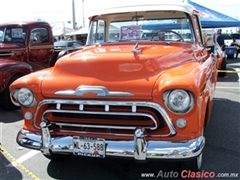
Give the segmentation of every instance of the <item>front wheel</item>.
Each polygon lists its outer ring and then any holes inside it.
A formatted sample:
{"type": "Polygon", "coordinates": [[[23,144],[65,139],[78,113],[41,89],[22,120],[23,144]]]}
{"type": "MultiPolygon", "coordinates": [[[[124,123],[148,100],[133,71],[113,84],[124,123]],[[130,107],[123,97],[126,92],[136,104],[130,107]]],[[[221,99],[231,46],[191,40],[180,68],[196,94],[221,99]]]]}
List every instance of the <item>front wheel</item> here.
{"type": "MultiPolygon", "coordinates": [[[[200,170],[202,165],[203,152],[202,152],[195,158],[190,160],[184,161],[181,162],[182,171],[183,170],[190,170],[194,172],[196,172],[200,170]]],[[[202,136],[204,136],[204,128],[202,131],[202,136]]]]}
{"type": "Polygon", "coordinates": [[[227,55],[227,59],[233,59],[234,57],[234,55],[227,55]]]}
{"type": "Polygon", "coordinates": [[[50,160],[60,160],[64,159],[69,155],[61,154],[49,154],[47,155],[43,154],[43,156],[50,160]]]}
{"type": "Polygon", "coordinates": [[[182,161],[181,164],[182,170],[190,170],[194,172],[196,172],[200,170],[202,165],[202,159],[203,153],[201,153],[198,157],[192,160],[186,161],[182,161]]]}

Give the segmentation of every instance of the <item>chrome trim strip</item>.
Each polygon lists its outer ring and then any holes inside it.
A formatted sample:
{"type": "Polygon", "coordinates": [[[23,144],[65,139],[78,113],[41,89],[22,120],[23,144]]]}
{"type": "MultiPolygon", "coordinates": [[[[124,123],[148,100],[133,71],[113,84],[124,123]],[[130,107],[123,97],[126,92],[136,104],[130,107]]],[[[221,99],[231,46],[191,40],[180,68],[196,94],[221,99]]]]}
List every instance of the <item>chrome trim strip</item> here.
{"type": "MultiPolygon", "coordinates": [[[[81,134],[79,135],[83,134],[94,135],[92,134],[97,135],[103,135],[118,136],[135,136],[132,134],[121,134],[109,132],[105,133],[107,132],[102,133],[104,132],[100,133],[102,132],[86,132],[86,131],[84,132],[80,131],[66,130],[58,129],[60,130],[52,131],[53,132],[61,132],[68,133],[72,133],[81,134]]],[[[170,134],[159,135],[155,135],[147,134],[149,135],[145,135],[145,137],[153,137],[157,138],[162,137],[168,137],[169,135],[170,134]]]]}
{"type": "MultiPolygon", "coordinates": [[[[59,113],[63,113],[80,114],[87,114],[104,115],[109,115],[130,116],[144,116],[149,118],[153,121],[155,126],[153,127],[144,127],[147,129],[153,130],[157,129],[158,125],[154,117],[151,115],[144,113],[136,113],[118,112],[107,112],[87,111],[82,111],[64,110],[45,110],[42,116],[45,117],[46,114],[49,113],[54,112],[59,113]]],[[[86,127],[95,128],[93,127],[99,128],[103,128],[120,129],[134,129],[137,127],[135,126],[128,126],[130,127],[124,126],[120,126],[114,125],[116,126],[106,125],[102,125],[80,124],[68,123],[54,122],[50,122],[58,125],[66,126],[79,127],[86,127]]]]}
{"type": "MultiPolygon", "coordinates": [[[[87,124],[80,124],[68,123],[52,122],[50,123],[53,124],[63,127],[63,126],[74,127],[78,127],[93,128],[102,128],[117,129],[121,129],[132,130],[136,129],[136,126],[119,126],[115,125],[117,126],[105,125],[99,125],[93,124],[95,125],[87,124]]],[[[151,129],[151,130],[154,128],[146,127],[146,129],[151,129]]],[[[155,125],[155,129],[157,128],[155,125]]]]}
{"type": "MultiPolygon", "coordinates": [[[[62,99],[46,99],[38,103],[40,104],[38,104],[36,111],[36,112],[34,115],[33,125],[36,129],[40,129],[40,127],[36,125],[36,120],[41,106],[48,104],[63,104],[88,105],[101,105],[106,106],[104,105],[115,106],[133,106],[148,107],[152,108],[156,110],[161,114],[167,125],[169,129],[170,133],[164,136],[164,137],[176,135],[177,131],[172,122],[170,118],[164,108],[158,104],[153,102],[135,101],[107,101],[87,100],[72,100],[66,99],[68,100],[62,99]]],[[[163,135],[154,135],[154,137],[163,137],[163,135]]]]}
{"type": "Polygon", "coordinates": [[[115,136],[119,136],[132,137],[135,135],[131,134],[122,134],[107,132],[108,133],[103,132],[105,133],[101,132],[86,132],[67,130],[60,130],[62,129],[58,130],[57,132],[72,133],[79,134],[79,136],[83,135],[83,134],[87,135],[85,134],[90,135],[104,135],[115,136]]]}
{"type": "Polygon", "coordinates": [[[13,56],[15,54],[13,53],[10,53],[6,54],[0,54],[0,56],[13,56]]]}
{"type": "Polygon", "coordinates": [[[116,96],[134,96],[134,94],[127,92],[119,92],[115,91],[109,92],[107,88],[103,86],[90,86],[80,85],[75,91],[73,90],[67,90],[59,91],[55,92],[55,95],[64,96],[84,96],[84,94],[90,93],[97,94],[95,95],[99,97],[116,96]]]}
{"type": "MultiPolygon", "coordinates": [[[[201,153],[205,145],[205,136],[200,136],[194,139],[178,141],[146,141],[146,146],[144,142],[142,147],[140,144],[140,149],[144,149],[146,147],[146,153],[143,154],[144,155],[146,154],[146,159],[185,159],[189,158],[196,157],[201,153]]],[[[106,156],[112,156],[138,158],[134,156],[134,144],[135,144],[134,140],[126,140],[122,141],[114,140],[109,140],[105,139],[106,149],[106,156]]],[[[73,136],[60,136],[58,137],[50,137],[51,141],[50,142],[48,151],[44,149],[43,153],[48,154],[48,152],[69,154],[73,154],[73,136]]],[[[42,137],[42,135],[38,133],[32,133],[28,131],[21,129],[18,134],[17,139],[17,143],[21,146],[29,148],[41,150],[42,148],[47,146],[42,143],[42,139],[44,139],[47,137],[42,137]]],[[[135,138],[138,138],[138,133],[135,132],[135,138]]],[[[144,160],[140,158],[136,160],[144,160]]]]}

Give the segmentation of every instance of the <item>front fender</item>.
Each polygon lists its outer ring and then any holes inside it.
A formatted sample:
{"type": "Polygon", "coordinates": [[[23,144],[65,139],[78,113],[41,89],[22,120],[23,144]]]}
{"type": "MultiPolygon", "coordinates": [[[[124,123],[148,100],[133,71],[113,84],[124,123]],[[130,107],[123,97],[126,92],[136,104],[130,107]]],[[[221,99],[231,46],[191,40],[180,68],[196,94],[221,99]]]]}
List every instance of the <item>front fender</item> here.
{"type": "Polygon", "coordinates": [[[8,87],[9,82],[13,76],[18,75],[18,76],[22,76],[30,73],[34,71],[33,70],[32,67],[28,64],[24,62],[22,62],[6,59],[0,59],[0,92],[1,92],[7,87],[8,87]]]}

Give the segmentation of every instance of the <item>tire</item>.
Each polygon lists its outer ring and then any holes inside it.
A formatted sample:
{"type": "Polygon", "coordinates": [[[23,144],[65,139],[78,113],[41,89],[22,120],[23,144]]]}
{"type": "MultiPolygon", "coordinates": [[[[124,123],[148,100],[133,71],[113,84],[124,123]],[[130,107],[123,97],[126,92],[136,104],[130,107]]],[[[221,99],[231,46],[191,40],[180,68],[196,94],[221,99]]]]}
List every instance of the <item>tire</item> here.
{"type": "MultiPolygon", "coordinates": [[[[190,160],[184,161],[181,162],[181,166],[182,170],[190,170],[194,172],[196,172],[200,170],[202,165],[203,153],[202,151],[196,158],[190,160]]],[[[202,135],[204,135],[204,128],[202,131],[202,135]]]]}
{"type": "Polygon", "coordinates": [[[60,154],[51,154],[47,155],[43,154],[44,157],[50,160],[61,160],[65,159],[68,155],[60,154]]]}
{"type": "Polygon", "coordinates": [[[54,159],[54,156],[52,155],[45,155],[43,154],[44,157],[50,160],[54,159]]]}
{"type": "MultiPolygon", "coordinates": [[[[225,70],[226,71],[227,65],[227,61],[225,57],[224,57],[223,61],[221,65],[221,69],[219,69],[224,71],[225,70]]],[[[219,77],[223,77],[226,76],[226,72],[220,72],[218,74],[219,77]]]]}
{"type": "Polygon", "coordinates": [[[234,57],[234,55],[227,55],[227,59],[233,59],[234,57]]]}
{"type": "Polygon", "coordinates": [[[19,76],[16,75],[12,77],[7,85],[5,89],[1,94],[2,103],[1,101],[3,108],[5,108],[7,110],[14,110],[20,108],[20,106],[17,106],[19,105],[13,103],[10,96],[9,86],[17,79],[21,76],[19,76]]]}
{"type": "Polygon", "coordinates": [[[181,162],[181,166],[182,170],[190,170],[194,172],[196,172],[200,170],[202,165],[202,159],[203,153],[201,153],[198,157],[192,160],[187,161],[183,161],[181,162]]]}

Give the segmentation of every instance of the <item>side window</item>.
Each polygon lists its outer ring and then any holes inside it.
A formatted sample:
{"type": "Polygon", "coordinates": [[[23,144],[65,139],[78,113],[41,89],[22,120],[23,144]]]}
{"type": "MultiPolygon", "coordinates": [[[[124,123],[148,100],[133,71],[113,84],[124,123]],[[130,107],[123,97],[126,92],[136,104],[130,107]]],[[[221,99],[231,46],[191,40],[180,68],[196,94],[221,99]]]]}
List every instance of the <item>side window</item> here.
{"type": "Polygon", "coordinates": [[[198,41],[199,44],[203,44],[202,40],[201,36],[202,37],[200,33],[201,33],[201,31],[199,27],[199,24],[198,19],[195,15],[194,18],[194,22],[196,29],[196,34],[198,41]]]}
{"type": "Polygon", "coordinates": [[[31,43],[49,43],[49,37],[48,30],[45,28],[36,28],[32,30],[31,33],[30,39],[31,43]]]}
{"type": "Polygon", "coordinates": [[[94,25],[93,38],[93,42],[98,43],[104,42],[105,26],[105,22],[102,20],[97,20],[99,21],[95,21],[94,25]]]}

